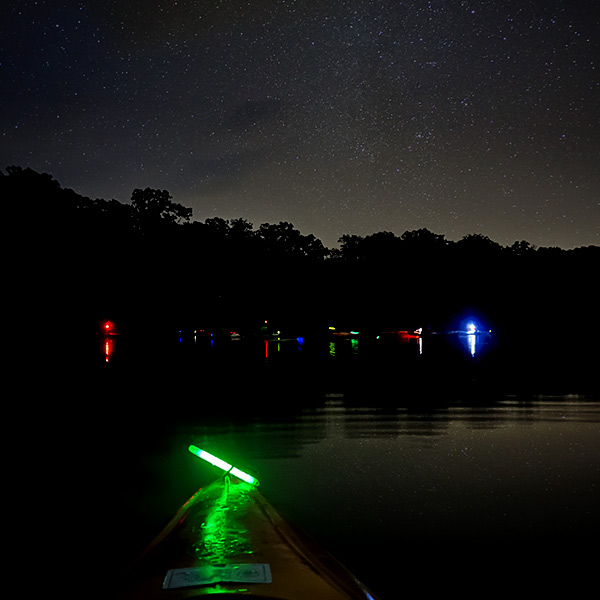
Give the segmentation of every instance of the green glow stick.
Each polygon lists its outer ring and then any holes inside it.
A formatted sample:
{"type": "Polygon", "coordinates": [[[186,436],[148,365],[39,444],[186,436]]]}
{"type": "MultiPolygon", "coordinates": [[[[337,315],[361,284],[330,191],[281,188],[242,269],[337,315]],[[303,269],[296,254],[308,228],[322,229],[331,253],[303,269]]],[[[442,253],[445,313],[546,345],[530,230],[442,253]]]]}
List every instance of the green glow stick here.
{"type": "Polygon", "coordinates": [[[256,478],[240,470],[223,460],[201,449],[194,445],[189,445],[189,451],[196,456],[217,467],[252,485],[258,486],[259,482],[256,478]]]}

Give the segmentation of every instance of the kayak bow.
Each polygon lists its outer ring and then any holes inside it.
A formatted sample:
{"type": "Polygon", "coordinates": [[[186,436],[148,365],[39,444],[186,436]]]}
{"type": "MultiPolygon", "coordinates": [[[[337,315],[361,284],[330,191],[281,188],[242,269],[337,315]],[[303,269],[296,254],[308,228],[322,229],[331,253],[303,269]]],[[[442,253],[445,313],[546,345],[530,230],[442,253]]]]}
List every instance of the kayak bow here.
{"type": "Polygon", "coordinates": [[[118,598],[123,599],[177,599],[213,594],[228,594],[229,598],[242,597],[287,600],[375,600],[374,596],[342,565],[313,541],[296,530],[279,515],[255,486],[228,473],[197,492],[181,508],[165,528],[127,571],[118,598]]]}

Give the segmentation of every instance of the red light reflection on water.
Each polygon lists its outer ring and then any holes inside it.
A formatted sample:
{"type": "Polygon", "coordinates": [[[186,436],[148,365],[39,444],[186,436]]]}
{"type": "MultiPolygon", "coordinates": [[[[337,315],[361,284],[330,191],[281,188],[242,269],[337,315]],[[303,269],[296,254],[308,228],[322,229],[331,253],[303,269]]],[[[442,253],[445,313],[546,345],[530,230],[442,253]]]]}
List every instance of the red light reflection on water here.
{"type": "Polygon", "coordinates": [[[102,352],[104,356],[104,360],[108,363],[114,351],[115,336],[118,336],[118,330],[114,322],[108,319],[106,319],[101,322],[100,327],[101,344],[102,352]]]}
{"type": "Polygon", "coordinates": [[[110,337],[111,336],[106,336],[104,339],[104,350],[105,362],[109,363],[110,356],[112,355],[114,348],[114,338],[110,337]]]}

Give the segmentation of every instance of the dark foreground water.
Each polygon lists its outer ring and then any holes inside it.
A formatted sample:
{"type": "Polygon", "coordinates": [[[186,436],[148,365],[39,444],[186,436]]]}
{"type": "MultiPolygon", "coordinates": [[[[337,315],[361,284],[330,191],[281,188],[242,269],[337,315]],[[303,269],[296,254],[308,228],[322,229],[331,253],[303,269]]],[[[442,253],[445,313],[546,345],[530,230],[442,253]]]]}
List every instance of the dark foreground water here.
{"type": "Polygon", "coordinates": [[[31,443],[20,489],[33,500],[36,535],[32,541],[41,555],[71,567],[71,583],[94,572],[94,589],[107,598],[120,568],[135,556],[192,493],[217,474],[186,451],[191,442],[258,475],[264,493],[281,512],[323,544],[384,600],[412,593],[431,595],[455,593],[470,597],[561,592],[576,598],[597,581],[598,541],[600,534],[600,403],[595,393],[577,387],[578,377],[542,378],[543,366],[533,364],[535,378],[501,376],[508,363],[477,363],[468,343],[423,364],[423,348],[398,342],[364,355],[347,340],[318,351],[319,358],[307,360],[296,342],[290,341],[269,357],[268,347],[259,343],[260,357],[233,346],[217,357],[196,345],[135,348],[143,359],[100,360],[95,367],[72,370],[68,360],[53,374],[52,389],[61,393],[35,406],[19,426],[31,443]]]}

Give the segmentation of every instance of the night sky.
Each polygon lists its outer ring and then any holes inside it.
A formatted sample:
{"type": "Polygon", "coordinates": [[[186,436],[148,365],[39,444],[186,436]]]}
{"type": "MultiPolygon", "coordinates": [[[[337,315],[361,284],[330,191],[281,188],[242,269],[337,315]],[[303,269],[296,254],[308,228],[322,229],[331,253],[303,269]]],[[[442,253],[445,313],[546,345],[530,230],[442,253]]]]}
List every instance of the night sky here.
{"type": "Polygon", "coordinates": [[[479,232],[504,246],[523,239],[538,246],[574,247],[600,243],[600,23],[594,0],[421,0],[302,0],[150,0],[12,1],[0,7],[0,170],[15,164],[51,174],[64,186],[86,196],[129,202],[133,188],[167,188],[177,203],[193,208],[193,219],[244,217],[255,225],[287,221],[333,248],[342,234],[368,235],[380,231],[403,232],[424,227],[451,240],[479,232]]]}

